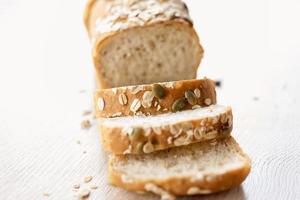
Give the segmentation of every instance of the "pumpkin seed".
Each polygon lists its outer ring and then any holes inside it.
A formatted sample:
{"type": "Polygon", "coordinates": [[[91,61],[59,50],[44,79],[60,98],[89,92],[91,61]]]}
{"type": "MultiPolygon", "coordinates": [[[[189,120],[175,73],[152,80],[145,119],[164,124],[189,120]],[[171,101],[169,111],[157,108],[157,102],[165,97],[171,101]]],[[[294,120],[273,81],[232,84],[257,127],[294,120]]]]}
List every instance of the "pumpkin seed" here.
{"type": "Polygon", "coordinates": [[[158,84],[154,84],[152,89],[154,96],[158,98],[159,99],[163,99],[161,98],[165,97],[165,90],[163,86],[162,88],[162,86],[158,84]]]}
{"type": "Polygon", "coordinates": [[[139,142],[136,146],[136,153],[141,154],[139,153],[143,153],[143,148],[144,144],[140,142],[140,144],[139,142]]]}
{"type": "Polygon", "coordinates": [[[172,108],[172,110],[176,112],[179,111],[183,110],[184,108],[187,104],[188,103],[186,98],[184,97],[178,99],[173,103],[172,108]]]}
{"type": "Polygon", "coordinates": [[[152,143],[151,142],[147,142],[143,147],[144,154],[145,153],[150,153],[154,151],[154,148],[152,143]]]}
{"type": "Polygon", "coordinates": [[[197,103],[197,98],[193,91],[189,90],[188,89],[185,93],[185,97],[187,100],[189,104],[194,105],[197,103]]]}
{"type": "Polygon", "coordinates": [[[143,138],[144,130],[141,128],[134,128],[132,134],[131,133],[129,137],[131,141],[139,141],[143,140],[143,138]]]}

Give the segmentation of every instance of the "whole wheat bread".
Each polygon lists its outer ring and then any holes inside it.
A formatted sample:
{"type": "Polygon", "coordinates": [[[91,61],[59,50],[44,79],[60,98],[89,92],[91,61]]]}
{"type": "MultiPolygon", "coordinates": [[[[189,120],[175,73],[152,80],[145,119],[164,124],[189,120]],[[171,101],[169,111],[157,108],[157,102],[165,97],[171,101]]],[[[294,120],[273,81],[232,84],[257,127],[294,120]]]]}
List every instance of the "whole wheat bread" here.
{"type": "Polygon", "coordinates": [[[229,135],[232,129],[233,120],[231,108],[219,105],[213,105],[208,107],[189,110],[173,113],[169,113],[153,116],[135,116],[112,118],[104,118],[100,120],[100,130],[102,146],[106,150],[115,154],[137,154],[148,153],[177,146],[187,145],[193,143],[206,140],[225,137],[229,135]]]}
{"type": "Polygon", "coordinates": [[[160,195],[164,199],[174,199],[173,196],[205,194],[209,194],[226,190],[237,186],[241,184],[250,172],[251,164],[250,160],[231,136],[223,139],[197,143],[182,147],[178,147],[163,151],[155,152],[151,154],[135,155],[111,155],[109,169],[109,179],[112,184],[125,189],[141,193],[150,192],[160,195]]]}
{"type": "Polygon", "coordinates": [[[196,78],[196,72],[203,55],[203,49],[199,43],[199,39],[192,25],[186,5],[180,0],[113,0],[90,0],[86,7],[85,16],[85,22],[93,47],[93,59],[100,88],[108,88],[129,85],[135,85],[169,81],[191,79],[196,78]]]}

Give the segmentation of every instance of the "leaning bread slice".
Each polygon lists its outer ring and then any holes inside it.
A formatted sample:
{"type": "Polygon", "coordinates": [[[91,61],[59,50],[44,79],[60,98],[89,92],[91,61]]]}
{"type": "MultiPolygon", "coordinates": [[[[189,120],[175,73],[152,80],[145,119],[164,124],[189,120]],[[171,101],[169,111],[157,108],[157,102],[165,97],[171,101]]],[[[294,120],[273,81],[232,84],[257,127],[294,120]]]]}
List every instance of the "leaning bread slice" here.
{"type": "Polygon", "coordinates": [[[209,194],[226,190],[240,185],[245,179],[250,172],[251,162],[247,155],[244,153],[232,136],[223,139],[206,142],[196,143],[188,146],[178,147],[163,151],[156,152],[151,154],[135,155],[111,155],[109,167],[109,179],[110,183],[119,187],[132,191],[141,193],[146,192],[151,192],[162,196],[162,199],[170,199],[174,196],[205,194],[209,194]]]}
{"type": "Polygon", "coordinates": [[[109,88],[130,85],[147,84],[156,82],[171,81],[196,78],[196,72],[203,55],[203,49],[200,44],[197,34],[190,19],[187,7],[182,0],[142,0],[89,0],[86,9],[84,18],[87,30],[92,41],[93,57],[96,73],[100,88],[109,88]]]}
{"type": "Polygon", "coordinates": [[[179,112],[163,114],[154,116],[136,116],[113,118],[105,118],[100,121],[100,127],[101,141],[105,150],[109,151],[115,154],[132,154],[149,153],[156,151],[170,148],[176,146],[180,146],[211,139],[219,138],[228,136],[232,129],[232,108],[219,105],[212,105],[212,106],[179,112]]]}
{"type": "Polygon", "coordinates": [[[96,91],[94,96],[95,106],[95,113],[97,117],[113,117],[139,115],[154,115],[163,113],[172,112],[200,107],[208,106],[212,104],[216,104],[216,94],[214,81],[206,78],[199,80],[187,80],[144,85],[132,86],[109,89],[104,89],[96,91]]]}

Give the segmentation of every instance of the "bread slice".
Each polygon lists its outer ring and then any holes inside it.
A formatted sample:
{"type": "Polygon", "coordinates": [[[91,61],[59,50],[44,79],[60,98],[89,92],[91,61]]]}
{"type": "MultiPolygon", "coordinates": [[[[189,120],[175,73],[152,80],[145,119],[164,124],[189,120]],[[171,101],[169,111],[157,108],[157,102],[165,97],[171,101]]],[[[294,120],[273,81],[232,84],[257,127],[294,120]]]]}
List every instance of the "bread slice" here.
{"type": "Polygon", "coordinates": [[[206,142],[196,143],[188,146],[178,147],[163,151],[155,152],[151,154],[135,155],[111,155],[109,165],[109,179],[110,183],[119,187],[132,191],[142,193],[147,192],[151,192],[162,196],[162,199],[171,199],[175,196],[186,195],[209,194],[226,190],[240,185],[245,179],[250,172],[251,162],[247,155],[244,153],[235,140],[231,136],[223,139],[206,142]]]}
{"type": "Polygon", "coordinates": [[[134,154],[149,153],[156,151],[170,148],[176,146],[188,145],[189,144],[201,141],[225,137],[229,135],[232,129],[232,111],[230,107],[228,107],[217,105],[211,105],[213,106],[192,110],[188,110],[180,112],[163,114],[154,116],[138,116],[128,117],[110,118],[102,119],[100,122],[100,127],[101,141],[105,150],[117,154],[134,154]]]}
{"type": "Polygon", "coordinates": [[[107,88],[118,87],[126,85],[136,85],[196,78],[196,72],[203,55],[203,49],[200,44],[198,36],[193,27],[186,5],[180,0],[150,0],[146,1],[134,0],[90,0],[86,7],[85,16],[85,23],[92,43],[93,51],[93,59],[100,88],[107,88]]]}
{"type": "Polygon", "coordinates": [[[94,95],[95,107],[95,113],[97,117],[114,117],[138,115],[155,115],[164,113],[177,111],[176,104],[180,103],[180,98],[183,104],[184,103],[182,107],[179,107],[183,110],[207,106],[217,103],[214,81],[205,78],[200,80],[188,80],[145,85],[132,86],[109,89],[104,89],[96,91],[94,95]],[[163,98],[160,94],[164,94],[163,98]],[[173,104],[174,108],[172,109],[173,104]]]}

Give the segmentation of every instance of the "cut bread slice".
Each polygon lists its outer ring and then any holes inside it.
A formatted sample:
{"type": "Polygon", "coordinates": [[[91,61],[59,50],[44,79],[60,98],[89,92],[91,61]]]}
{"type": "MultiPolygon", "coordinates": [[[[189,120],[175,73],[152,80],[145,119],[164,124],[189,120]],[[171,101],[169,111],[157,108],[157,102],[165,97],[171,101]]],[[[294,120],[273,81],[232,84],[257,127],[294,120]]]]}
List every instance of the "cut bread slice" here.
{"type": "Polygon", "coordinates": [[[240,185],[245,179],[250,172],[251,162],[248,156],[244,153],[232,136],[223,139],[206,142],[197,143],[182,147],[178,147],[163,151],[155,152],[151,154],[135,155],[111,155],[109,165],[109,180],[111,184],[128,190],[140,193],[151,192],[162,196],[162,199],[171,199],[175,196],[188,195],[209,194],[226,190],[240,185]]]}
{"type": "Polygon", "coordinates": [[[171,82],[166,82],[155,84],[132,86],[109,89],[104,89],[96,91],[94,95],[95,107],[95,113],[97,117],[114,117],[138,115],[154,115],[181,110],[189,110],[193,108],[208,106],[212,104],[216,104],[217,98],[216,100],[215,82],[209,79],[205,78],[200,80],[186,80],[171,82]]]}
{"type": "Polygon", "coordinates": [[[136,116],[113,118],[104,118],[100,120],[100,127],[101,141],[105,150],[117,154],[132,154],[149,153],[156,151],[170,148],[176,146],[188,145],[189,144],[201,141],[225,137],[229,135],[232,129],[232,108],[219,105],[212,105],[212,106],[179,112],[163,114],[154,116],[136,116]]]}
{"type": "Polygon", "coordinates": [[[181,0],[170,0],[166,1],[156,0],[145,1],[135,0],[116,0],[112,1],[106,0],[90,0],[86,6],[85,17],[85,22],[93,47],[93,57],[96,73],[100,88],[107,88],[118,87],[126,85],[135,85],[159,82],[180,80],[196,78],[197,69],[203,56],[203,49],[200,44],[197,34],[190,19],[187,7],[181,0]]]}

